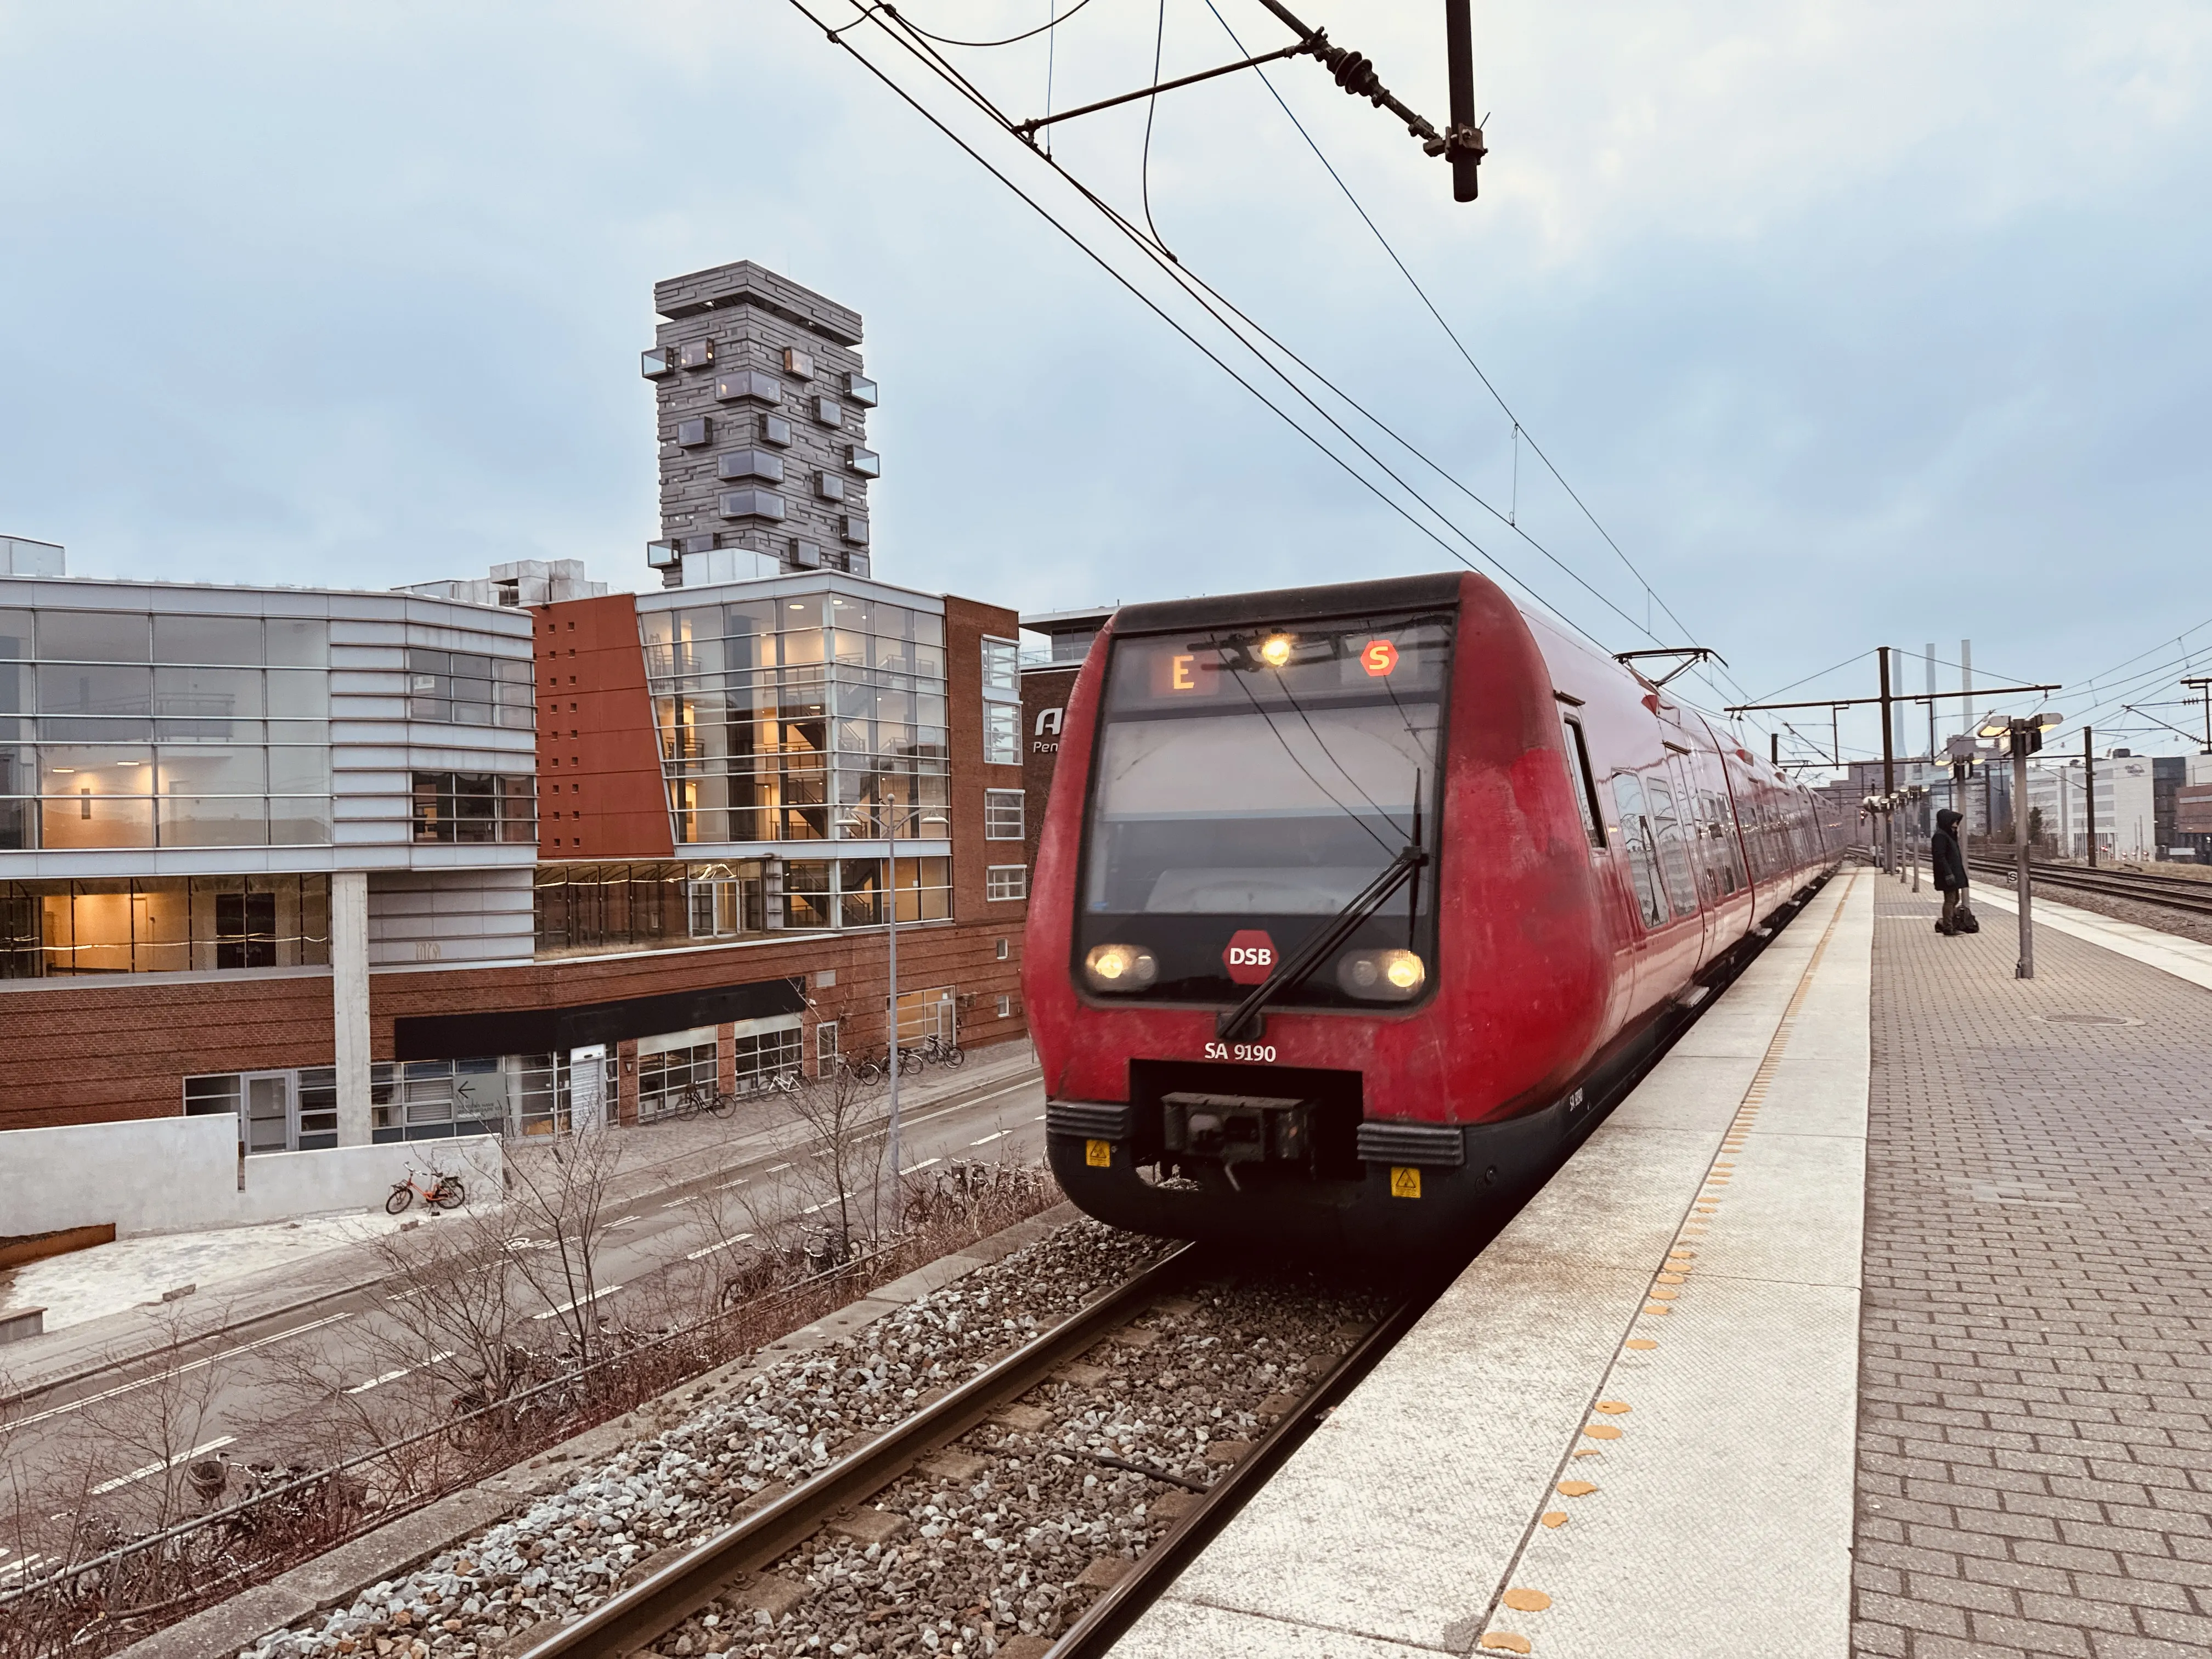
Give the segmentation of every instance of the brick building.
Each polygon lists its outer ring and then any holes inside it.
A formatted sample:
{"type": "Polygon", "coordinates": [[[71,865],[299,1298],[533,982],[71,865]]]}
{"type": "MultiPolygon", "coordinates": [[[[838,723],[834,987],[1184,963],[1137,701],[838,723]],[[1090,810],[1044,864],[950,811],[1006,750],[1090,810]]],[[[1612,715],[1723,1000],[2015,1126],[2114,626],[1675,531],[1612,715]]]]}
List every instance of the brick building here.
{"type": "Polygon", "coordinates": [[[696,1081],[727,1088],[884,1044],[890,1024],[884,924],[900,921],[899,1029],[982,1043],[1024,1035],[1018,980],[1028,872],[1017,617],[1006,609],[871,579],[860,413],[876,393],[860,372],[858,315],[747,263],[660,284],[658,384],[667,587],[646,596],[608,592],[573,561],[521,564],[398,592],[86,580],[63,575],[58,548],[0,578],[0,1128],[234,1112],[245,1152],[300,1151],[471,1133],[553,1133],[608,1102],[624,1121],[657,1115],[696,1081]],[[735,467],[750,467],[743,503],[720,501],[735,467]]]}

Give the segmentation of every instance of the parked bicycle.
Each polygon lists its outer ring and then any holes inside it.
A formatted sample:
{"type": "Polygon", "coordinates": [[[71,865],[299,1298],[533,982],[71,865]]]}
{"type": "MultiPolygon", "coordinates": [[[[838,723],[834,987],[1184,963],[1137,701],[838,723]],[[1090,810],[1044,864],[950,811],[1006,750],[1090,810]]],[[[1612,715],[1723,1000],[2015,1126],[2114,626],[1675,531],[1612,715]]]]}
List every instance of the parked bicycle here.
{"type": "Polygon", "coordinates": [[[702,1110],[716,1117],[727,1117],[735,1103],[732,1097],[720,1092],[710,1083],[698,1081],[687,1085],[677,1097],[672,1108],[672,1115],[683,1121],[696,1120],[702,1110]]]}
{"type": "Polygon", "coordinates": [[[787,1069],[770,1073],[766,1072],[742,1074],[738,1079],[738,1098],[753,1098],[769,1094],[794,1094],[799,1090],[800,1079],[796,1070],[787,1069]]]}
{"type": "Polygon", "coordinates": [[[449,1210],[460,1207],[465,1202],[464,1184],[454,1176],[431,1170],[424,1180],[417,1180],[416,1171],[410,1168],[406,1177],[394,1184],[385,1205],[388,1213],[397,1216],[407,1210],[418,1194],[433,1211],[449,1210]]]}
{"type": "Polygon", "coordinates": [[[933,1032],[928,1034],[915,1050],[924,1063],[945,1065],[948,1068],[957,1069],[964,1061],[964,1052],[956,1041],[948,1039],[938,1033],[933,1032]]]}

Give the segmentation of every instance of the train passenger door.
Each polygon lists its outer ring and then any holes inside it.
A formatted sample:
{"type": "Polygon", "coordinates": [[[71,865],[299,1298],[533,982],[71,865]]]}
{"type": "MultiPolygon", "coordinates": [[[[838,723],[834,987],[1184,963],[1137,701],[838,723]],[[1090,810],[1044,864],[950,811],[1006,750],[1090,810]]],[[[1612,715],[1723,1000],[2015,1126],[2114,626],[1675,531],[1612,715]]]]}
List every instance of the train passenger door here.
{"type": "Polygon", "coordinates": [[[1644,783],[1654,842],[1668,903],[1677,921],[1705,920],[1698,941],[1698,957],[1702,962],[1710,919],[1705,918],[1689,852],[1686,797],[1679,793],[1679,767],[1673,755],[1649,773],[1644,783]]]}

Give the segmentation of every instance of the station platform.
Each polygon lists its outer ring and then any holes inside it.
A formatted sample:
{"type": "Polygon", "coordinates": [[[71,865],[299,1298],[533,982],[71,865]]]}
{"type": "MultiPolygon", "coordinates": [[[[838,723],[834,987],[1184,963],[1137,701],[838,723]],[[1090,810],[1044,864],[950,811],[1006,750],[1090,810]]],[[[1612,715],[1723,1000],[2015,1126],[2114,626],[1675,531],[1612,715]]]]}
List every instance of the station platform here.
{"type": "Polygon", "coordinates": [[[1589,1659],[1895,1655],[1908,1659],[2180,1659],[2212,1645],[2212,993],[2191,975],[2053,926],[2038,929],[2036,980],[2016,981],[2011,915],[1989,905],[1979,936],[1936,935],[1936,895],[1849,867],[1832,880],[1116,1646],[1117,1659],[1388,1659],[1504,1652],[1589,1659]]]}

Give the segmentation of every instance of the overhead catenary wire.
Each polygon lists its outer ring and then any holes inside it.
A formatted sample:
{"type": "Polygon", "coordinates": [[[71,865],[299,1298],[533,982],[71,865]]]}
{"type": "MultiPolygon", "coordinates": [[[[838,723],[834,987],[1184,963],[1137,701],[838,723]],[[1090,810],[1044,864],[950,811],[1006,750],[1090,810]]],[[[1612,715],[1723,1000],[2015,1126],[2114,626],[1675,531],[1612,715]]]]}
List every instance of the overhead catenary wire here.
{"type": "MultiPolygon", "coordinates": [[[[862,7],[855,21],[833,29],[803,0],[792,0],[794,9],[823,29],[829,40],[849,52],[874,76],[1045,220],[1132,295],[1283,422],[1328,456],[1343,471],[1456,561],[1474,568],[1468,556],[1347,459],[1321,435],[1265,393],[1174,318],[1080,235],[990,161],[845,37],[861,21],[873,21],[896,45],[994,125],[1026,143],[1031,152],[1100,213],[1171,280],[1299,401],[1304,403],[1394,484],[1468,547],[1495,572],[1602,652],[1608,648],[1561,606],[1558,605],[1499,559],[1492,552],[1354,434],[1288,372],[1244,332],[1247,328],[1320,384],[1356,414],[1482,507],[1634,630],[1658,642],[1648,623],[1629,614],[1576,570],[1479,495],[1429,458],[1305,360],[1187,269],[1153,234],[1140,231],[1121,213],[1017,131],[1008,117],[952,64],[927,43],[927,38],[914,33],[890,7],[862,7]]],[[[1607,535],[1608,543],[1646,591],[1647,604],[1655,600],[1679,629],[1684,627],[1679,617],[1650,588],[1650,584],[1607,535]]],[[[1607,532],[1532,439],[1529,445],[1602,535],[1607,532]]],[[[1453,342],[1495,398],[1498,395],[1455,335],[1453,342]]],[[[1699,676],[1723,698],[1726,695],[1701,665],[1699,676]]],[[[1426,297],[1407,271],[1407,277],[1427,304],[1426,297]]],[[[1377,229],[1376,233],[1395,260],[1395,255],[1377,229]]],[[[1742,689],[1731,674],[1729,679],[1740,693],[1742,689]]],[[[1366,217],[1354,197],[1352,205],[1366,217]]]]}
{"type": "MultiPolygon", "coordinates": [[[[1692,632],[1643,574],[1527,429],[1335,167],[1275,87],[1263,68],[1255,70],[1273,99],[1455,349],[1511,423],[1518,442],[1523,440],[1642,587],[1649,602],[1655,603],[1686,639],[1692,632]]],[[[1208,9],[1240,52],[1247,48],[1212,0],[1205,0],[1208,9]]],[[[1720,689],[1702,669],[1698,673],[1717,693],[1720,689]]],[[[1730,675],[1724,675],[1741,696],[1745,689],[1730,675]]],[[[1644,631],[1655,640],[1647,624],[1644,631]]]]}
{"type": "Polygon", "coordinates": [[[1064,13],[1049,17],[1047,23],[1021,33],[999,40],[987,41],[963,40],[939,35],[921,28],[885,0],[880,9],[899,19],[902,25],[933,42],[963,48],[988,49],[1015,45],[1054,30],[1090,3],[1091,0],[1079,0],[1064,13]]]}
{"type": "MultiPolygon", "coordinates": [[[[1215,319],[1291,393],[1317,414],[1396,484],[1489,563],[1602,651],[1606,647],[1560,607],[1547,600],[1346,427],[1231,321],[1231,317],[1279,351],[1370,424],[1498,520],[1630,627],[1656,641],[1658,636],[1526,532],[1510,524],[1508,517],[1444,469],[1188,268],[1154,236],[1139,231],[1120,211],[1048,155],[1045,163],[1215,319]]],[[[951,82],[963,97],[1006,131],[1020,136],[1003,112],[939,54],[915,46],[886,27],[885,33],[930,70],[951,82]]],[[[837,42],[858,54],[839,31],[837,42]]],[[[1465,564],[1466,557],[1447,545],[1446,550],[1465,564]]]]}
{"type": "MultiPolygon", "coordinates": [[[[902,101],[1027,205],[1116,283],[1263,405],[1322,453],[1341,470],[1457,562],[1473,568],[1472,562],[1441,536],[1249,380],[1092,247],[1067,225],[976,149],[830,26],[804,0],[787,0],[793,8],[823,32],[830,43],[843,49],[902,101]]],[[[1468,538],[1486,561],[1534,600],[1602,649],[1604,646],[1528,582],[1468,538]]],[[[963,83],[963,94],[1003,125],[1003,118],[963,83]]]]}

